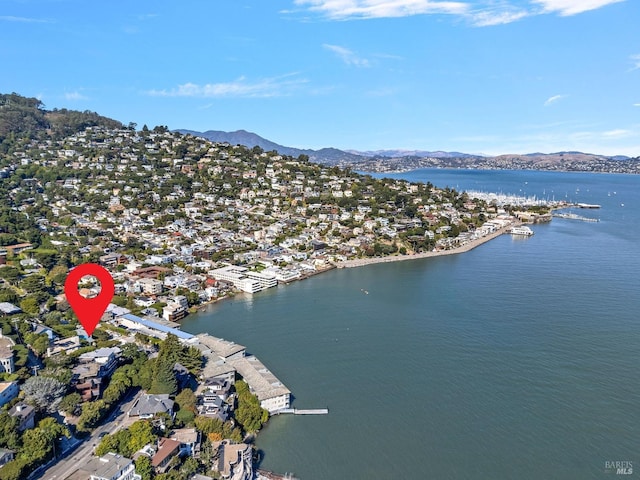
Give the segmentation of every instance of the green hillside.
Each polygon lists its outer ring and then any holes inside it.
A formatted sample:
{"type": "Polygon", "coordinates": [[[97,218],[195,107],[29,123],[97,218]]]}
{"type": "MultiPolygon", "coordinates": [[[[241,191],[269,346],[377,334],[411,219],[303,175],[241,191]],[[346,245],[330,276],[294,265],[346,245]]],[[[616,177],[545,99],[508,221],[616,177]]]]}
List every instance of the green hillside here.
{"type": "Polygon", "coordinates": [[[0,94],[0,152],[6,152],[11,144],[17,139],[30,138],[41,138],[48,136],[55,138],[61,138],[83,130],[89,126],[103,126],[109,128],[122,128],[121,122],[101,116],[94,112],[88,111],[77,111],[64,109],[47,111],[44,105],[39,99],[24,97],[15,93],[9,94],[0,94]]]}

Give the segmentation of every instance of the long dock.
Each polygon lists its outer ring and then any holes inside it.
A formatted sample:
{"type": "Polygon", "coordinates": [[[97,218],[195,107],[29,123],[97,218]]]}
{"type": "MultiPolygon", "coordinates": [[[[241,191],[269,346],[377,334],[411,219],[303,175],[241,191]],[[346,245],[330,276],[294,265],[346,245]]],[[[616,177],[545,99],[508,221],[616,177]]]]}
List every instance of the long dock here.
{"type": "Polygon", "coordinates": [[[596,218],[587,217],[579,215],[572,213],[553,213],[552,216],[556,218],[560,218],[567,219],[583,221],[588,222],[599,222],[600,220],[596,218]]]}
{"type": "Polygon", "coordinates": [[[271,414],[276,415],[283,414],[306,415],[325,415],[329,413],[329,408],[317,409],[302,409],[290,408],[288,409],[281,409],[276,411],[271,414]]]}

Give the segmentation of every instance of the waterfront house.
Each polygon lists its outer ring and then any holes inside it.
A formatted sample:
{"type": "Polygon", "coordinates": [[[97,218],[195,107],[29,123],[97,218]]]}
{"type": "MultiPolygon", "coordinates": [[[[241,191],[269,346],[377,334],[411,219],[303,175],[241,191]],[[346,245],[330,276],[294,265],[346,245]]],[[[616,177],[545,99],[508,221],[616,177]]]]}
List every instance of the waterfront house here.
{"type": "Polygon", "coordinates": [[[207,390],[198,396],[197,409],[199,415],[217,418],[223,422],[227,421],[229,417],[229,406],[221,397],[210,391],[207,390]]]}
{"type": "Polygon", "coordinates": [[[220,442],[214,442],[213,446],[215,451],[213,469],[219,472],[222,478],[228,480],[249,480],[254,478],[253,463],[253,452],[251,446],[243,443],[239,444],[232,444],[227,440],[220,442]]]}
{"type": "Polygon", "coordinates": [[[258,358],[252,355],[248,355],[230,360],[231,365],[235,367],[238,372],[248,384],[251,392],[257,396],[262,408],[266,409],[271,414],[282,409],[286,409],[290,407],[291,397],[291,392],[258,358]]]}

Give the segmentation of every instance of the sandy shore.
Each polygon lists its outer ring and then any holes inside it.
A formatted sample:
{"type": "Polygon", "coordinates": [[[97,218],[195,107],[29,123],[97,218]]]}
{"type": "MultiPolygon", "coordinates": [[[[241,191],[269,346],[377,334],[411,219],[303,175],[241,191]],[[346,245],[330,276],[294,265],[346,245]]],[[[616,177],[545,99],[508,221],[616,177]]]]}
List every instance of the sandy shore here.
{"type": "Polygon", "coordinates": [[[402,261],[456,254],[467,252],[507,232],[513,225],[508,225],[491,234],[485,236],[471,241],[461,246],[452,249],[419,253],[415,254],[399,255],[395,255],[383,257],[377,257],[349,260],[335,264],[339,268],[350,268],[363,266],[372,264],[402,261]]]}

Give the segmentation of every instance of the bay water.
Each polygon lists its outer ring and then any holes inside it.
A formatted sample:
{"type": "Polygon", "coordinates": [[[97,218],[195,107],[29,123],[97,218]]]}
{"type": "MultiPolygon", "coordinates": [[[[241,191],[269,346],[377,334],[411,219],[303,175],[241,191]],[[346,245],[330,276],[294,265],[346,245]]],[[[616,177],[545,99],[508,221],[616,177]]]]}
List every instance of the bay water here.
{"type": "Polygon", "coordinates": [[[598,223],[561,219],[532,227],[536,235],[524,239],[503,235],[465,254],[336,270],[254,295],[239,295],[183,320],[183,330],[193,333],[207,332],[245,345],[294,393],[296,408],[329,408],[329,415],[273,417],[259,434],[256,445],[264,452],[263,469],[293,473],[301,479],[595,479],[616,477],[615,462],[631,462],[632,478],[640,473],[640,176],[608,174],[424,169],[389,176],[463,190],[479,190],[601,204],[598,210],[573,209],[574,213],[601,219],[598,223]]]}

